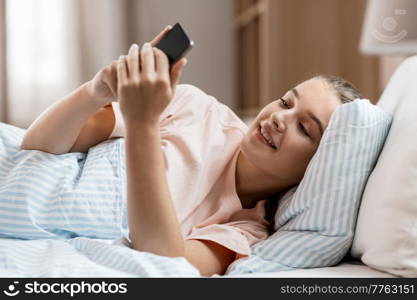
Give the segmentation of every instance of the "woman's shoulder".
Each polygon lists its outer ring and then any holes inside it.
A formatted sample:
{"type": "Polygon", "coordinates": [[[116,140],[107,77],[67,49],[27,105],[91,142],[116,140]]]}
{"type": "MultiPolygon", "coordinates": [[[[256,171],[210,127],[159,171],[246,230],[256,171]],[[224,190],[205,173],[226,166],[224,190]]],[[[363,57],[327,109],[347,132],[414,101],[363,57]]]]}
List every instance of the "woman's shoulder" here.
{"type": "Polygon", "coordinates": [[[211,101],[206,93],[205,93],[200,89],[192,85],[188,84],[180,84],[176,86],[175,94],[171,101],[166,109],[166,114],[173,114],[184,113],[188,111],[203,111],[207,109],[211,105],[211,101]]]}
{"type": "Polygon", "coordinates": [[[193,85],[189,84],[178,84],[176,88],[175,95],[173,99],[173,101],[174,101],[178,99],[182,99],[186,97],[189,97],[194,96],[200,98],[207,98],[208,96],[204,91],[197,87],[193,85]]]}
{"type": "Polygon", "coordinates": [[[199,88],[191,84],[178,84],[176,90],[179,96],[180,95],[188,93],[189,94],[193,94],[191,93],[205,95],[207,94],[202,90],[199,88]]]}
{"type": "Polygon", "coordinates": [[[215,97],[207,93],[201,89],[193,85],[189,84],[182,84],[177,86],[176,94],[173,101],[178,106],[185,105],[192,109],[208,111],[213,111],[216,113],[212,115],[214,115],[224,127],[237,127],[245,132],[247,130],[247,126],[237,115],[230,107],[220,101],[215,97]]]}

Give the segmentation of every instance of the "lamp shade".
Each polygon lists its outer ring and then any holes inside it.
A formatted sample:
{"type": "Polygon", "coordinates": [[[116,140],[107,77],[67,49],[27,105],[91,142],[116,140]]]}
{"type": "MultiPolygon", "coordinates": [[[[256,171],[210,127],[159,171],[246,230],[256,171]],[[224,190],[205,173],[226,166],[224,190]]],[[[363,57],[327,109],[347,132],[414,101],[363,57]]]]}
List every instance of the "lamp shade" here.
{"type": "Polygon", "coordinates": [[[368,0],[363,25],[360,46],[360,51],[366,54],[377,54],[381,55],[398,54],[417,54],[417,0],[368,0]]]}

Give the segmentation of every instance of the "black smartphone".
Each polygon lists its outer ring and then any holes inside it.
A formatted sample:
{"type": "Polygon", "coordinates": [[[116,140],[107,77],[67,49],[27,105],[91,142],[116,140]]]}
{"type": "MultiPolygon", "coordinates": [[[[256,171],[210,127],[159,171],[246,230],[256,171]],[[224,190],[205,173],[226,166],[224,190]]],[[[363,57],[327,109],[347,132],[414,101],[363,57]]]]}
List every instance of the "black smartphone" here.
{"type": "Polygon", "coordinates": [[[180,24],[176,23],[169,32],[164,35],[164,36],[155,46],[166,54],[169,60],[170,65],[174,64],[183,57],[184,57],[189,50],[194,46],[194,42],[189,38],[180,24]]]}

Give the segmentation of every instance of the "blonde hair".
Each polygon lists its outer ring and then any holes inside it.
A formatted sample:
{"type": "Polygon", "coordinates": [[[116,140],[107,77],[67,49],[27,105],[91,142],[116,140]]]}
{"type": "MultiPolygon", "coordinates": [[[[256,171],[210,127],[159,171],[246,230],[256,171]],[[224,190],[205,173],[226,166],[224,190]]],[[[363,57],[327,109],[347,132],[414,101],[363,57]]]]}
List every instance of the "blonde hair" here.
{"type": "Polygon", "coordinates": [[[340,77],[331,75],[319,75],[313,78],[322,79],[336,94],[342,103],[343,104],[351,102],[359,98],[363,98],[362,94],[359,91],[352,83],[340,77]]]}

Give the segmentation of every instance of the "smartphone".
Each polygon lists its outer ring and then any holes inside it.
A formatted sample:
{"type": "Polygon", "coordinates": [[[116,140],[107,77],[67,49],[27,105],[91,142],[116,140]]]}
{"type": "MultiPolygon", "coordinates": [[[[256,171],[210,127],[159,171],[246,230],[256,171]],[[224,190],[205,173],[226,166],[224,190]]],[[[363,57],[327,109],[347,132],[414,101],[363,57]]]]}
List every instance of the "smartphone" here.
{"type": "Polygon", "coordinates": [[[195,43],[189,38],[180,24],[176,23],[163,37],[155,46],[166,54],[169,60],[170,65],[174,64],[183,57],[191,50],[195,43]]]}

